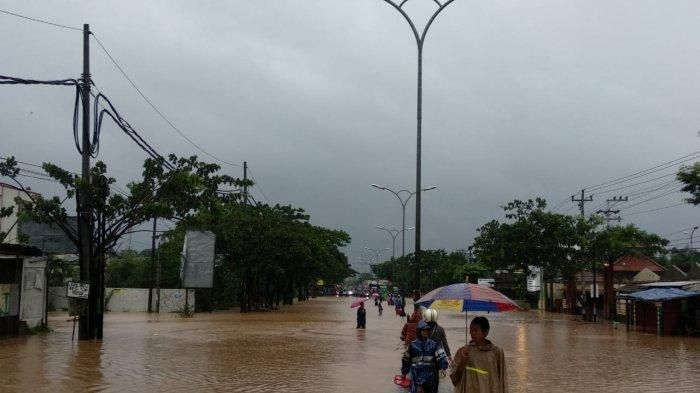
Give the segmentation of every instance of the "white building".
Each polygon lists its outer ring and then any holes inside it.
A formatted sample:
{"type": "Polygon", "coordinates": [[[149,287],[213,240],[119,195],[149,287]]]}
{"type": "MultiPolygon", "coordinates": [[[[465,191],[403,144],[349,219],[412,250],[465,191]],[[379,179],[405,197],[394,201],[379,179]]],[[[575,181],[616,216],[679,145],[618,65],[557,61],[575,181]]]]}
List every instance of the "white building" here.
{"type": "Polygon", "coordinates": [[[19,225],[17,221],[18,211],[16,200],[17,197],[26,201],[30,201],[30,198],[19,188],[6,183],[0,182],[0,208],[5,208],[14,207],[12,214],[7,217],[0,217],[0,232],[7,233],[3,243],[18,244],[18,231],[19,225]]]}

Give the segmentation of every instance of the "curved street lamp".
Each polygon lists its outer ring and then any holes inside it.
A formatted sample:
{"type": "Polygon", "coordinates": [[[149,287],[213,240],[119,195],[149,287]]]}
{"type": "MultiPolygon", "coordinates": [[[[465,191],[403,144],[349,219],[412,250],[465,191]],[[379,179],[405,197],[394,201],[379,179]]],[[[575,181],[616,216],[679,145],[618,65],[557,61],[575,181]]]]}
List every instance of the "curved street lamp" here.
{"type": "MultiPolygon", "coordinates": [[[[382,190],[385,190],[390,192],[396,196],[400,202],[402,206],[402,228],[404,229],[402,233],[402,256],[405,256],[405,231],[407,230],[405,224],[406,206],[408,202],[416,193],[414,190],[414,192],[404,189],[397,191],[388,188],[377,184],[371,184],[372,187],[382,190]],[[407,193],[408,195],[404,200],[401,196],[402,193],[407,193]]],[[[433,190],[437,188],[436,186],[430,186],[425,188],[420,191],[426,191],[433,190]]],[[[416,228],[412,227],[411,228],[418,230],[416,224],[416,228]]]]}
{"type": "Polygon", "coordinates": [[[402,233],[409,230],[413,230],[414,228],[415,227],[411,227],[400,230],[394,229],[388,229],[382,226],[375,226],[376,229],[379,229],[385,231],[391,236],[392,240],[392,259],[396,258],[395,257],[395,240],[399,233],[402,233]]]}
{"type": "Polygon", "coordinates": [[[412,20],[402,8],[408,0],[401,0],[397,5],[398,0],[383,0],[397,10],[402,15],[409,25],[413,33],[417,46],[418,63],[417,92],[417,149],[416,172],[416,218],[415,247],[416,269],[414,273],[414,286],[417,291],[420,287],[420,271],[417,267],[420,266],[421,234],[421,137],[422,115],[422,58],[423,46],[428,30],[436,18],[453,0],[446,0],[442,3],[438,0],[432,0],[438,7],[431,16],[420,34],[412,20]]]}

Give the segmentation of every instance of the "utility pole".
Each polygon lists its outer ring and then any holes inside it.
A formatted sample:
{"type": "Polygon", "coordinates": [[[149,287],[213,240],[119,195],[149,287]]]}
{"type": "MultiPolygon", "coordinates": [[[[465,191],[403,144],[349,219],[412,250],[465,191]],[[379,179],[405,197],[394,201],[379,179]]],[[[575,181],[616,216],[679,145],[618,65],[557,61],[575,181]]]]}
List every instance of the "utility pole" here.
{"type": "Polygon", "coordinates": [[[580,210],[581,216],[583,218],[585,218],[585,202],[589,202],[593,201],[593,196],[585,197],[585,189],[581,189],[581,195],[580,199],[575,199],[575,196],[571,195],[571,201],[574,202],[578,202],[580,210]]]}
{"type": "MultiPolygon", "coordinates": [[[[571,199],[574,203],[578,201],[581,215],[581,219],[585,219],[585,203],[593,201],[593,196],[585,197],[585,189],[582,189],[580,198],[576,199],[572,194],[571,199]]],[[[596,282],[596,273],[595,258],[593,258],[593,269],[592,267],[593,275],[593,283],[591,297],[593,299],[592,304],[593,305],[592,316],[593,322],[597,321],[596,320],[596,312],[597,314],[596,305],[596,289],[597,291],[596,282]]],[[[584,296],[585,294],[585,287],[584,290],[584,296]]]]}
{"type": "Polygon", "coordinates": [[[83,33],[83,71],[81,81],[82,115],[82,165],[80,195],[78,211],[80,247],[80,276],[81,282],[88,282],[92,284],[90,288],[86,307],[80,307],[79,334],[79,339],[89,339],[95,337],[95,329],[97,301],[96,296],[99,292],[95,286],[96,282],[96,272],[93,265],[91,256],[92,252],[92,210],[90,200],[90,188],[91,184],[90,175],[90,97],[91,83],[89,53],[89,24],[84,24],[83,33]]]}
{"type": "Polygon", "coordinates": [[[153,300],[153,293],[154,279],[156,268],[156,252],[155,248],[156,240],[156,233],[157,219],[155,216],[153,219],[152,237],[151,260],[150,278],[149,282],[148,305],[147,309],[149,313],[153,312],[153,306],[152,308],[153,300]]]}
{"type": "MultiPolygon", "coordinates": [[[[606,256],[603,265],[605,302],[603,308],[605,318],[609,319],[613,319],[613,315],[615,310],[615,301],[612,295],[614,291],[613,280],[613,271],[614,273],[613,261],[609,260],[609,256],[606,256]]],[[[628,197],[615,196],[611,199],[606,199],[606,210],[598,210],[596,213],[605,215],[606,227],[608,230],[611,226],[609,222],[614,221],[620,222],[622,218],[618,215],[620,211],[619,209],[611,209],[611,203],[615,204],[619,202],[628,202],[628,197]]],[[[594,312],[593,316],[594,322],[597,316],[594,312]]]]}
{"type": "Polygon", "coordinates": [[[596,213],[605,215],[606,227],[610,229],[610,222],[615,221],[620,222],[622,217],[618,216],[614,216],[615,214],[619,214],[620,210],[613,210],[610,205],[612,201],[613,203],[622,202],[628,202],[628,196],[622,197],[618,197],[616,196],[611,199],[607,199],[606,202],[607,205],[605,210],[598,210],[596,213]]]}
{"type": "Polygon", "coordinates": [[[247,161],[244,161],[244,199],[246,206],[248,203],[248,193],[247,178],[247,161]]]}

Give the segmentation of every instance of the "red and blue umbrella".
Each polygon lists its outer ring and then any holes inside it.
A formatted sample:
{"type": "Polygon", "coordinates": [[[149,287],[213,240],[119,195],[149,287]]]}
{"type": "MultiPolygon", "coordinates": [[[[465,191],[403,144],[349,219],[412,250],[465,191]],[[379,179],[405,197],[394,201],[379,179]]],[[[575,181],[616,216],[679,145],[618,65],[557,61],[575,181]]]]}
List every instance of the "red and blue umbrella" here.
{"type": "Polygon", "coordinates": [[[422,306],[438,309],[445,309],[464,312],[472,311],[491,312],[497,312],[518,310],[522,309],[515,302],[503,294],[487,286],[474,284],[458,283],[434,289],[416,301],[416,303],[422,306]]]}
{"type": "Polygon", "coordinates": [[[499,292],[487,286],[474,284],[459,283],[438,288],[431,291],[415,302],[425,307],[430,307],[437,301],[434,308],[452,309],[465,312],[470,311],[495,312],[517,310],[521,309],[516,303],[506,296],[499,292]]]}

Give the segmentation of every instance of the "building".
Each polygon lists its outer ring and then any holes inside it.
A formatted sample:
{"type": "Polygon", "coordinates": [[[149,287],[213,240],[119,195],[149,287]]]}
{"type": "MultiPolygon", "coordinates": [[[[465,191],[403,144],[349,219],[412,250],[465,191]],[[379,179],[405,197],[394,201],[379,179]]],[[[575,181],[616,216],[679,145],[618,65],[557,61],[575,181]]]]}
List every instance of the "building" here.
{"type": "Polygon", "coordinates": [[[0,182],[0,209],[5,208],[14,207],[12,214],[7,217],[0,217],[0,231],[7,234],[4,240],[0,238],[0,242],[12,244],[19,244],[19,238],[18,210],[15,198],[19,198],[25,201],[32,201],[27,194],[19,188],[6,183],[0,182]]]}
{"type": "Polygon", "coordinates": [[[659,335],[678,334],[700,334],[700,281],[677,281],[673,282],[658,282],[629,285],[621,288],[617,298],[625,303],[625,318],[628,330],[633,329],[640,330],[644,332],[655,332],[659,335]]]}
{"type": "Polygon", "coordinates": [[[662,276],[667,269],[646,255],[638,254],[636,255],[626,255],[611,263],[604,262],[597,265],[595,270],[583,270],[576,275],[576,282],[580,285],[579,290],[583,295],[591,309],[586,311],[596,315],[601,311],[605,318],[613,320],[617,319],[617,314],[625,314],[624,304],[616,300],[616,294],[619,288],[632,283],[637,276],[644,272],[641,277],[651,277],[650,273],[657,276],[662,276]]]}
{"type": "Polygon", "coordinates": [[[47,259],[37,248],[16,244],[0,243],[0,335],[18,334],[45,323],[47,288],[47,276],[46,271],[47,259]]]}

